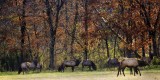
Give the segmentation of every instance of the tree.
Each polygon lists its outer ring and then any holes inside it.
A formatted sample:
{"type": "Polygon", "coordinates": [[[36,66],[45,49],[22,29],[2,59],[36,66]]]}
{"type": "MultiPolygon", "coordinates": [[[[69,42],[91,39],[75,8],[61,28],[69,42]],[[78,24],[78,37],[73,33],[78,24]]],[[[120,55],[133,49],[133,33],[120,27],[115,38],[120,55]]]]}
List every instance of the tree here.
{"type": "Polygon", "coordinates": [[[52,8],[51,8],[49,0],[46,0],[45,2],[48,19],[47,21],[50,27],[50,62],[49,67],[52,69],[54,69],[54,49],[56,37],[57,27],[58,29],[59,17],[59,13],[65,1],[66,0],[59,0],[55,1],[56,5],[56,16],[55,25],[51,23],[53,23],[52,16],[52,8]]]}
{"type": "Polygon", "coordinates": [[[75,17],[74,20],[73,29],[71,33],[71,49],[70,53],[72,58],[74,58],[73,53],[73,48],[74,50],[73,45],[75,41],[75,36],[76,30],[78,19],[78,1],[76,0],[75,11],[76,9],[75,13],[75,17]]]}
{"type": "Polygon", "coordinates": [[[141,19],[143,16],[143,20],[148,30],[149,36],[149,38],[152,40],[153,52],[156,57],[158,55],[157,52],[158,54],[157,49],[157,40],[156,42],[157,36],[156,37],[157,33],[157,29],[159,24],[157,23],[159,23],[160,15],[160,8],[158,8],[158,3],[160,2],[154,1],[150,1],[152,0],[146,1],[141,1],[137,0],[135,1],[139,4],[140,10],[139,10],[141,15],[141,19]],[[151,13],[155,10],[156,10],[155,13],[151,13]],[[152,17],[155,16],[156,18],[155,19],[152,17]],[[150,15],[154,15],[152,16],[150,15]]]}
{"type": "Polygon", "coordinates": [[[23,2],[22,6],[23,4],[22,8],[21,21],[21,51],[20,62],[21,64],[24,60],[24,49],[25,37],[26,31],[26,27],[25,14],[26,0],[23,0],[23,2]]]}
{"type": "Polygon", "coordinates": [[[85,45],[84,52],[84,59],[88,59],[88,16],[89,18],[88,13],[88,0],[85,0],[84,5],[85,5],[84,9],[85,7],[85,16],[84,20],[85,32],[85,36],[84,47],[85,45]]]}

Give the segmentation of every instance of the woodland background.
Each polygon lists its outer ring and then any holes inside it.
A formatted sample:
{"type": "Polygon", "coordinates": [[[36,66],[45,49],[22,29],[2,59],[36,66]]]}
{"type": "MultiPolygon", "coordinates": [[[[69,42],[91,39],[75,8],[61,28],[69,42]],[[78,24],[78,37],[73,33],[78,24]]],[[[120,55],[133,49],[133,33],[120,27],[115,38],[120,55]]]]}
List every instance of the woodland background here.
{"type": "Polygon", "coordinates": [[[135,57],[139,58],[144,57],[148,57],[151,52],[159,61],[160,51],[160,0],[0,0],[0,71],[13,71],[17,70],[19,64],[24,61],[33,61],[34,57],[38,57],[39,62],[43,64],[43,69],[56,69],[59,64],[65,59],[70,60],[76,58],[87,59],[91,59],[97,64],[99,68],[104,68],[103,64],[104,65],[109,57],[113,58],[116,57],[118,58],[123,57],[135,57]]]}

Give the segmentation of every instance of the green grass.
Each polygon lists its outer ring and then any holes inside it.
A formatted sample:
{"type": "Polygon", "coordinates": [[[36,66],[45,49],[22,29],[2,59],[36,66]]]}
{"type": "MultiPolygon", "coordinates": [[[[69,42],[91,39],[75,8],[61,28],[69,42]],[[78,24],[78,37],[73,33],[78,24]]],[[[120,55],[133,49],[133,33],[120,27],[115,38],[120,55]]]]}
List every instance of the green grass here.
{"type": "Polygon", "coordinates": [[[135,76],[129,74],[129,71],[125,71],[126,76],[120,75],[121,76],[117,77],[117,71],[91,71],[93,72],[89,71],[81,72],[82,71],[77,71],[73,72],[69,71],[63,73],[59,72],[48,71],[44,71],[40,73],[36,73],[30,72],[29,73],[24,75],[22,74],[18,75],[17,72],[1,72],[0,75],[0,80],[160,80],[160,70],[143,70],[141,71],[142,75],[142,76],[137,75],[135,76]]]}
{"type": "Polygon", "coordinates": [[[17,75],[17,71],[15,72],[0,72],[0,76],[11,75],[17,75]]]}

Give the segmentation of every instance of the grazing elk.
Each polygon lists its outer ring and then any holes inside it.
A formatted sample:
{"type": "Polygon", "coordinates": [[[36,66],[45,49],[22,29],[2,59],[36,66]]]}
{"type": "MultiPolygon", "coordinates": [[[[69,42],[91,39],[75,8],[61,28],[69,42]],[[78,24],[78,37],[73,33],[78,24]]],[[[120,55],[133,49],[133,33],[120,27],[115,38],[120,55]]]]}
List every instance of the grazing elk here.
{"type": "Polygon", "coordinates": [[[72,69],[72,73],[74,70],[75,66],[78,66],[80,64],[81,60],[80,59],[77,59],[73,60],[68,60],[70,61],[66,60],[59,66],[58,71],[60,72],[64,72],[65,67],[71,67],[72,69]]]}
{"type": "Polygon", "coordinates": [[[82,65],[82,72],[83,70],[83,69],[86,65],[87,67],[88,65],[90,72],[92,67],[93,70],[97,70],[97,68],[94,62],[90,60],[86,59],[88,60],[83,60],[82,65]]]}
{"type": "Polygon", "coordinates": [[[21,64],[18,70],[18,74],[20,74],[22,71],[24,75],[24,72],[26,72],[30,70],[31,68],[34,72],[35,69],[38,69],[41,73],[42,65],[40,63],[30,62],[25,62],[21,63],[21,64]]]}
{"type": "Polygon", "coordinates": [[[127,59],[123,59],[120,63],[120,64],[118,69],[117,78],[119,74],[122,70],[124,76],[125,76],[124,71],[126,67],[130,68],[130,69],[132,73],[132,67],[134,70],[134,77],[136,72],[138,75],[138,71],[141,77],[141,73],[138,67],[139,65],[138,60],[134,58],[125,58],[127,59]]]}

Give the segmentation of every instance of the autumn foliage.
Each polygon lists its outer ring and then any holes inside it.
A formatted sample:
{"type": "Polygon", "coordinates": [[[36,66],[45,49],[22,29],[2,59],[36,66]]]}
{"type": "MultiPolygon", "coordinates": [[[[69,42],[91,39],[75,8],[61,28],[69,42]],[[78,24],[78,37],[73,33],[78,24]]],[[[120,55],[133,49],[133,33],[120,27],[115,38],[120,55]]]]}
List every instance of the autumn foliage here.
{"type": "Polygon", "coordinates": [[[149,56],[148,53],[154,53],[155,56],[160,56],[160,5],[160,0],[58,0],[10,0],[1,0],[0,3],[0,66],[0,71],[7,70],[16,70],[18,65],[22,61],[19,59],[23,56],[23,61],[32,61],[35,56],[38,56],[38,60],[43,64],[44,68],[48,68],[51,62],[50,47],[54,48],[53,49],[54,60],[52,65],[54,64],[56,68],[65,58],[72,59],[80,57],[84,60],[84,53],[87,53],[88,58],[92,59],[96,62],[101,61],[103,62],[96,64],[104,64],[109,56],[112,57],[119,57],[117,56],[126,57],[140,57],[149,56]],[[50,46],[51,41],[51,37],[55,38],[54,46],[50,46]],[[46,6],[45,1],[49,1],[50,6],[46,6]],[[52,27],[55,35],[51,35],[51,28],[52,27]],[[25,5],[23,2],[25,1],[25,5]],[[21,29],[26,28],[23,30],[21,29]]]}

